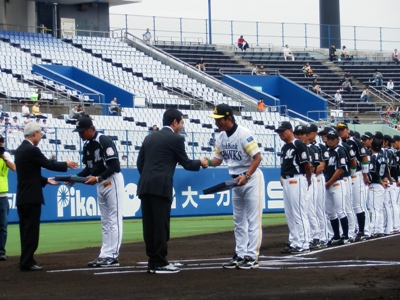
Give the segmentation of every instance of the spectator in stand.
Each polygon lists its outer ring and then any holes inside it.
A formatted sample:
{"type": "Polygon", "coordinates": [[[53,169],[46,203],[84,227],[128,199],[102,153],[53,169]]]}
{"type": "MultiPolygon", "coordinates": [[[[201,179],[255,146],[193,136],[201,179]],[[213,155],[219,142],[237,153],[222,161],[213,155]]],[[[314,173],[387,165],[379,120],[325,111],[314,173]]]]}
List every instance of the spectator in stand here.
{"type": "Polygon", "coordinates": [[[265,72],[264,67],[265,66],[261,65],[260,64],[259,75],[267,75],[266,70],[265,72]]]}
{"type": "Polygon", "coordinates": [[[312,83],[313,90],[314,90],[317,95],[319,95],[321,91],[321,88],[318,82],[317,83],[317,78],[314,78],[313,82],[312,83]]]}
{"type": "Polygon", "coordinates": [[[362,93],[360,97],[362,101],[363,100],[364,102],[368,102],[372,101],[370,99],[369,92],[369,88],[367,87],[362,93]]]}
{"type": "Polygon", "coordinates": [[[358,114],[356,113],[353,119],[352,124],[361,124],[358,114]]]}
{"type": "Polygon", "coordinates": [[[126,168],[128,167],[127,162],[127,157],[124,153],[124,155],[122,155],[120,162],[120,167],[122,168],[126,168]]]}
{"type": "Polygon", "coordinates": [[[78,105],[74,105],[69,114],[69,119],[76,119],[76,120],[80,118],[81,116],[82,118],[82,111],[81,113],[78,109],[78,105]]]}
{"type": "Polygon", "coordinates": [[[263,98],[261,97],[258,102],[258,109],[257,107],[258,112],[264,112],[265,108],[265,106],[263,98]]]}
{"type": "Polygon", "coordinates": [[[398,50],[396,49],[395,48],[392,54],[392,60],[397,64],[399,64],[399,61],[398,50]]]}
{"type": "Polygon", "coordinates": [[[306,62],[303,67],[302,70],[304,77],[309,77],[313,76],[313,71],[310,66],[308,62],[306,62]]]}
{"type": "Polygon", "coordinates": [[[331,115],[330,120],[331,123],[334,124],[336,123],[336,119],[334,115],[331,115]]]}
{"type": "Polygon", "coordinates": [[[206,71],[206,69],[205,65],[206,65],[204,60],[203,57],[199,57],[201,58],[196,62],[196,67],[197,67],[199,71],[206,71]]]}
{"type": "Polygon", "coordinates": [[[85,113],[85,112],[82,105],[78,105],[78,113],[79,111],[82,115],[82,117],[87,117],[91,119],[92,120],[93,120],[95,119],[91,116],[85,113]]]}
{"type": "Polygon", "coordinates": [[[345,105],[345,104],[340,93],[340,89],[339,91],[338,89],[334,97],[335,99],[336,105],[338,109],[343,109],[345,105]]]}
{"type": "Polygon", "coordinates": [[[24,125],[25,126],[31,122],[33,122],[32,118],[31,120],[31,116],[32,115],[28,114],[26,115],[26,119],[23,121],[24,125]]]}
{"type": "Polygon", "coordinates": [[[337,56],[335,53],[336,51],[335,45],[333,44],[332,44],[329,50],[329,58],[332,63],[333,60],[337,60],[338,57],[337,56]]]}
{"type": "Polygon", "coordinates": [[[154,131],[159,131],[159,129],[157,125],[153,125],[151,129],[149,130],[154,131]]]}
{"type": "Polygon", "coordinates": [[[3,109],[2,105],[0,103],[0,117],[4,117],[2,118],[7,117],[9,117],[9,114],[4,112],[3,109]]]}
{"type": "Polygon", "coordinates": [[[120,106],[117,102],[117,97],[114,97],[110,103],[109,110],[109,111],[111,115],[121,115],[119,114],[123,111],[120,106]]]}
{"type": "Polygon", "coordinates": [[[3,135],[5,134],[5,126],[4,119],[1,115],[0,118],[0,134],[3,135]]]}
{"type": "Polygon", "coordinates": [[[11,128],[10,124],[9,119],[7,116],[4,120],[4,127],[5,129],[3,130],[9,134],[11,133],[11,128]]]}
{"type": "Polygon", "coordinates": [[[391,104],[387,110],[387,115],[391,118],[395,115],[393,106],[391,104]]]}
{"type": "Polygon", "coordinates": [[[259,73],[259,69],[257,65],[255,65],[252,70],[252,73],[250,74],[255,75],[261,75],[259,73]]]}
{"type": "Polygon", "coordinates": [[[37,118],[46,119],[47,117],[43,115],[42,114],[40,111],[39,107],[39,103],[36,101],[33,106],[32,109],[32,114],[37,118]]]}
{"type": "Polygon", "coordinates": [[[238,48],[242,50],[242,51],[246,51],[247,48],[249,48],[249,46],[247,42],[243,37],[243,36],[242,34],[238,40],[238,48]]]}
{"type": "Polygon", "coordinates": [[[375,83],[375,86],[379,87],[383,85],[383,75],[377,70],[379,69],[375,69],[375,73],[373,75],[372,82],[375,83]]]}
{"type": "Polygon", "coordinates": [[[143,41],[146,43],[151,45],[152,43],[152,36],[149,28],[147,28],[145,33],[141,36],[143,36],[143,41]]]}
{"type": "Polygon", "coordinates": [[[347,46],[342,46],[341,56],[340,54],[340,56],[342,60],[346,60],[348,56],[347,54],[346,47],[347,46]]]}
{"type": "Polygon", "coordinates": [[[28,102],[26,100],[25,102],[24,100],[23,105],[21,109],[22,116],[25,117],[28,115],[30,116],[30,111],[28,106],[28,102]]]}
{"type": "Polygon", "coordinates": [[[353,78],[351,73],[348,69],[344,75],[343,76],[341,84],[342,83],[343,85],[343,81],[344,83],[347,78],[352,86],[353,84],[352,80],[353,78]]]}
{"type": "Polygon", "coordinates": [[[387,83],[387,93],[392,94],[393,94],[395,90],[394,89],[394,83],[392,79],[388,79],[390,80],[387,83]]]}
{"type": "Polygon", "coordinates": [[[14,115],[13,120],[9,125],[9,129],[10,127],[11,132],[17,132],[23,129],[22,128],[22,127],[18,120],[18,118],[19,117],[15,116],[14,115]]]}
{"type": "Polygon", "coordinates": [[[285,61],[287,61],[287,57],[291,57],[293,62],[295,59],[294,55],[290,49],[288,45],[289,44],[286,44],[283,50],[284,57],[285,61]]]}
{"type": "Polygon", "coordinates": [[[348,93],[352,93],[353,88],[349,80],[349,79],[346,78],[344,82],[343,81],[342,86],[343,90],[344,90],[348,93]]]}
{"type": "Polygon", "coordinates": [[[347,124],[350,123],[349,114],[347,113],[346,112],[343,120],[343,122],[347,124]]]}

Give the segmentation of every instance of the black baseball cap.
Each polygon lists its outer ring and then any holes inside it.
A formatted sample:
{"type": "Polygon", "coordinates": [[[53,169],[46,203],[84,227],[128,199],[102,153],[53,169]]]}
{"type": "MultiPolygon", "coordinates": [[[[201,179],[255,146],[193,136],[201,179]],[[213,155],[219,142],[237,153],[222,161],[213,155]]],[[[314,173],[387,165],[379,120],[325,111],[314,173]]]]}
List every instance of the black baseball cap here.
{"type": "Polygon", "coordinates": [[[361,139],[372,139],[373,138],[373,134],[370,132],[365,132],[361,137],[361,139]]]}
{"type": "Polygon", "coordinates": [[[87,117],[82,117],[84,118],[80,118],[76,123],[76,128],[72,131],[75,132],[81,132],[85,130],[91,128],[89,127],[93,126],[93,123],[91,119],[87,117]]]}
{"type": "Polygon", "coordinates": [[[318,132],[318,135],[326,135],[331,129],[331,127],[324,127],[324,129],[322,131],[318,132]]]}
{"type": "Polygon", "coordinates": [[[280,123],[278,128],[273,131],[277,132],[293,129],[293,128],[290,122],[286,121],[284,121],[280,123]]]}
{"type": "Polygon", "coordinates": [[[390,143],[392,143],[392,137],[389,135],[384,135],[383,138],[383,140],[388,141],[390,143]]]}
{"type": "Polygon", "coordinates": [[[400,136],[398,135],[394,135],[392,139],[393,142],[398,141],[400,141],[400,136]]]}
{"type": "Polygon", "coordinates": [[[354,131],[353,136],[357,138],[358,139],[362,138],[361,137],[359,132],[358,131],[354,131]]]}
{"type": "Polygon", "coordinates": [[[307,125],[308,131],[309,133],[314,132],[318,132],[318,129],[317,125],[311,123],[307,125]]]}
{"type": "Polygon", "coordinates": [[[296,133],[301,133],[299,132],[307,134],[309,133],[308,129],[306,125],[297,125],[294,130],[293,132],[296,133]]]}
{"type": "Polygon", "coordinates": [[[226,116],[233,116],[233,112],[232,108],[228,105],[223,103],[216,106],[212,115],[210,115],[211,118],[218,119],[223,118],[226,116]]]}
{"type": "Polygon", "coordinates": [[[331,129],[326,133],[327,137],[332,137],[339,138],[339,136],[338,132],[334,129],[331,129]]]}
{"type": "Polygon", "coordinates": [[[380,140],[384,139],[383,138],[383,136],[382,132],[378,131],[376,131],[374,135],[374,137],[380,140]]]}

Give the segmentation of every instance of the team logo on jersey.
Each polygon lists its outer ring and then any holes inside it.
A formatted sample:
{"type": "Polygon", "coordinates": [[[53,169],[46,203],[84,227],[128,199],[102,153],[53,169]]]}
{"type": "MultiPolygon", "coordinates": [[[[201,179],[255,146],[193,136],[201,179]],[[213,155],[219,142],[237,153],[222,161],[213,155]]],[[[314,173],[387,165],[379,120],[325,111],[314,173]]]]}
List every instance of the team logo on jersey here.
{"type": "Polygon", "coordinates": [[[301,157],[303,159],[307,159],[307,157],[308,157],[306,152],[302,152],[301,157]]]}
{"type": "Polygon", "coordinates": [[[294,156],[294,151],[296,150],[292,149],[289,149],[286,154],[285,159],[292,159],[294,156]]]}
{"type": "Polygon", "coordinates": [[[354,150],[351,149],[350,152],[351,156],[355,156],[355,154],[354,150]]]}
{"type": "Polygon", "coordinates": [[[345,158],[341,158],[340,161],[340,163],[344,165],[345,163],[346,165],[346,161],[345,158]]]}
{"type": "Polygon", "coordinates": [[[252,136],[248,138],[247,141],[247,142],[251,143],[250,142],[254,140],[254,138],[252,136]]]}
{"type": "Polygon", "coordinates": [[[365,148],[361,148],[361,153],[365,154],[366,152],[365,148]]]}
{"type": "Polygon", "coordinates": [[[114,149],[113,151],[112,147],[110,147],[106,149],[106,152],[108,156],[110,156],[114,155],[114,149]]]}
{"type": "Polygon", "coordinates": [[[329,157],[329,152],[327,151],[325,152],[324,153],[324,157],[327,158],[329,157]]]}
{"type": "Polygon", "coordinates": [[[336,162],[336,157],[330,157],[328,163],[329,166],[335,166],[336,162]]]}

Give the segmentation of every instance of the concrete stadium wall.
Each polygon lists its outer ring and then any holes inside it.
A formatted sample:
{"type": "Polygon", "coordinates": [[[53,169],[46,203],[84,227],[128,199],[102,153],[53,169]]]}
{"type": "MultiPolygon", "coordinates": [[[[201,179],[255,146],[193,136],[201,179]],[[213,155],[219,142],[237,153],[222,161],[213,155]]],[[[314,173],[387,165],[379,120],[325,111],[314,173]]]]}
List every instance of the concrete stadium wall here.
{"type": "MultiPolygon", "coordinates": [[[[300,114],[307,116],[308,111],[327,111],[327,104],[325,100],[317,96],[312,92],[289,80],[284,77],[276,75],[266,76],[236,75],[227,75],[222,78],[223,81],[241,91],[258,100],[260,97],[264,97],[264,102],[268,105],[273,105],[272,99],[274,97],[278,98],[280,105],[286,105],[288,109],[294,110],[300,114]],[[261,93],[253,87],[262,87],[262,93],[261,93]]],[[[308,117],[309,117],[315,120],[328,117],[326,113],[309,114],[308,117]]],[[[299,116],[289,112],[289,116],[293,117],[297,117],[299,116]]]]}
{"type": "MultiPolygon", "coordinates": [[[[203,195],[202,190],[223,181],[231,180],[227,168],[211,168],[194,172],[188,172],[179,167],[174,174],[174,197],[171,216],[190,216],[223,215],[232,214],[231,191],[227,191],[216,194],[203,195]]],[[[47,222],[79,221],[84,220],[98,220],[100,215],[97,200],[96,187],[77,184],[71,187],[62,184],[58,186],[47,185],[43,190],[46,204],[42,208],[42,221],[47,222]]],[[[265,213],[272,212],[283,212],[283,192],[279,181],[280,173],[280,168],[266,168],[262,170],[265,180],[266,199],[263,205],[265,213]]],[[[124,212],[124,218],[141,218],[140,200],[136,195],[139,174],[137,169],[122,169],[125,181],[124,212]]],[[[9,219],[10,224],[18,222],[16,203],[16,188],[17,184],[16,173],[9,171],[9,188],[8,198],[10,206],[9,219]]],[[[46,177],[65,175],[43,169],[42,174],[46,177]]],[[[72,173],[78,173],[78,169],[72,173]]]]}

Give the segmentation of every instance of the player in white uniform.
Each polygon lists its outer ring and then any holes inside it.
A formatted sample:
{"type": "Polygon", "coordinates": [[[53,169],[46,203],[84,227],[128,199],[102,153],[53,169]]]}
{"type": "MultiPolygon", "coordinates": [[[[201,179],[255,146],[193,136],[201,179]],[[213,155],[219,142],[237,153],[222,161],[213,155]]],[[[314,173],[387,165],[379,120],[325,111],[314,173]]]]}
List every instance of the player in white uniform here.
{"type": "Polygon", "coordinates": [[[98,203],[101,215],[102,229],[102,245],[99,257],[88,263],[88,267],[100,267],[119,266],[118,256],[122,240],[122,228],[123,224],[122,219],[123,208],[122,206],[124,194],[124,179],[120,170],[119,156],[115,145],[109,137],[95,131],[93,124],[90,118],[86,117],[82,117],[76,124],[75,132],[79,132],[80,136],[85,143],[83,147],[83,161],[85,168],[76,175],[86,177],[88,180],[84,183],[92,185],[97,184],[98,203]]]}
{"type": "Polygon", "coordinates": [[[258,268],[258,259],[262,236],[262,209],[265,196],[264,175],[258,167],[262,159],[261,152],[253,135],[248,129],[236,124],[232,109],[228,104],[219,104],[214,108],[214,112],[210,117],[215,119],[215,123],[221,133],[217,137],[215,144],[214,156],[209,162],[209,166],[220,166],[224,160],[228,164],[229,173],[233,179],[238,180],[238,186],[232,189],[232,200],[234,223],[234,231],[236,244],[235,251],[235,255],[230,262],[223,264],[224,268],[231,269],[235,268],[246,269],[258,268]]]}

